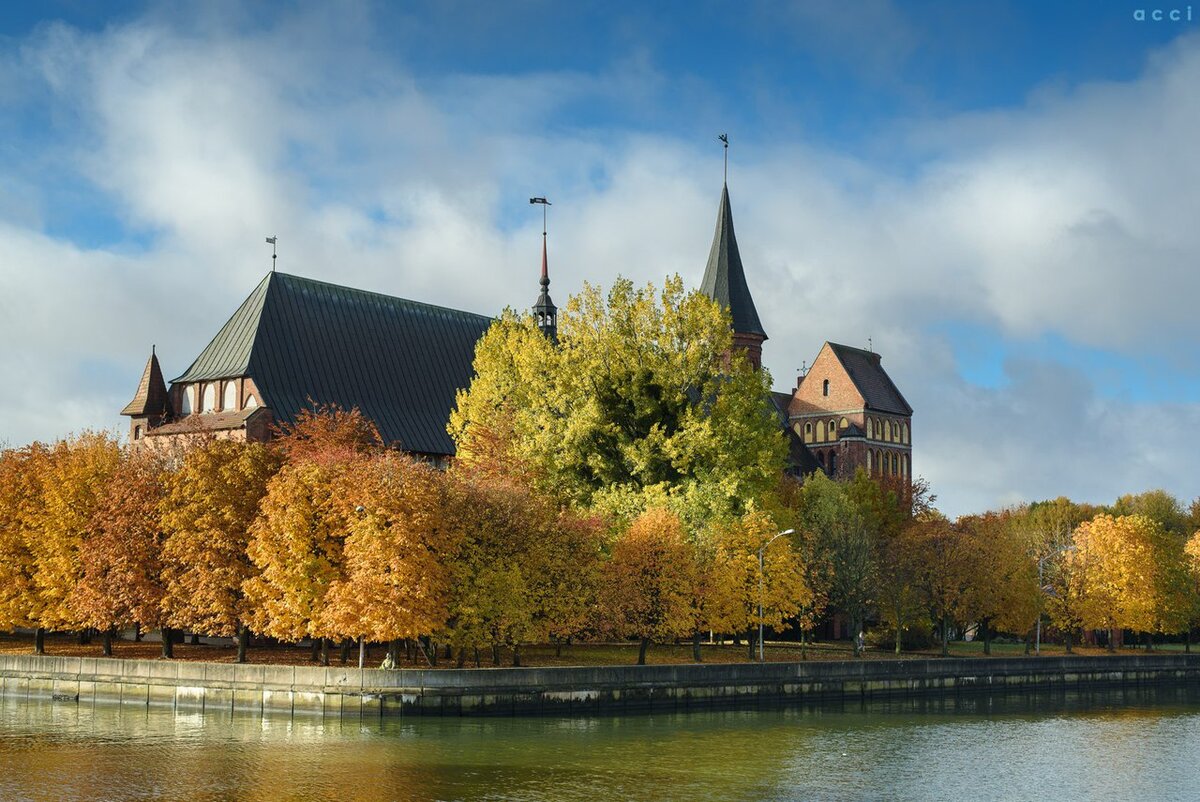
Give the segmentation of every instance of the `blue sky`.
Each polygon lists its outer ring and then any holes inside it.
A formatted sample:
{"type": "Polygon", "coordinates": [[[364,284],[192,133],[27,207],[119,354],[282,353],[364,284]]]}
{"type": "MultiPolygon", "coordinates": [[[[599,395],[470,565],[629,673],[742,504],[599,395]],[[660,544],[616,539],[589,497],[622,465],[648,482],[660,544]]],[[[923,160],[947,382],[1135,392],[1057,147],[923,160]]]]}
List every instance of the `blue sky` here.
{"type": "Polygon", "coordinates": [[[555,298],[620,274],[654,282],[671,272],[698,283],[711,234],[722,173],[718,132],[731,134],[730,186],[740,244],[769,339],[764,356],[778,388],[788,388],[825,339],[875,346],[914,407],[914,463],[952,513],[1064,494],[1093,502],[1160,485],[1188,499],[1200,493],[1200,365],[1196,314],[1200,156],[1193,145],[1200,119],[1200,22],[1136,22],[1138,3],[870,2],[671,3],[183,4],[66,2],[0,10],[0,331],[6,342],[0,366],[20,379],[0,400],[0,441],[19,443],[86,427],[114,427],[153,341],[172,376],[181,372],[270,264],[262,236],[280,235],[280,269],[486,313],[534,299],[539,223],[525,201],[535,193],[551,197],[551,266],[555,298]]]}

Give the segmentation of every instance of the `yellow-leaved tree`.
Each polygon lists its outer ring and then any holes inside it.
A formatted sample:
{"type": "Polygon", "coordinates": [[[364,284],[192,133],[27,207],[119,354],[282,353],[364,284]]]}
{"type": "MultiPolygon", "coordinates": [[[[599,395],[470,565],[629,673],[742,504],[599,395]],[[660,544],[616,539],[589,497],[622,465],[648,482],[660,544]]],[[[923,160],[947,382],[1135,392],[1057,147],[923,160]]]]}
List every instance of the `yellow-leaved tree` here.
{"type": "MultiPolygon", "coordinates": [[[[39,443],[24,448],[0,450],[0,630],[7,631],[36,626],[39,609],[34,583],[35,563],[30,544],[34,538],[40,504],[40,486],[38,475],[46,456],[46,449],[39,443]]],[[[44,651],[44,630],[38,629],[35,638],[34,651],[39,654],[44,651]]]]}
{"type": "Polygon", "coordinates": [[[35,564],[33,580],[36,611],[34,618],[38,628],[54,631],[82,629],[88,625],[72,606],[71,599],[82,574],[81,550],[86,539],[93,535],[92,517],[120,460],[120,447],[116,440],[106,433],[87,432],[58,442],[37,462],[38,468],[39,503],[35,511],[29,547],[35,564]]]}
{"type": "MultiPolygon", "coordinates": [[[[1082,625],[1090,629],[1152,631],[1155,627],[1155,580],[1154,539],[1160,528],[1154,521],[1143,515],[1114,516],[1103,514],[1078,526],[1074,532],[1071,562],[1086,567],[1082,599],[1079,612],[1082,625]]],[[[1110,636],[1109,645],[1110,650],[1116,638],[1110,636]]]]}
{"type": "Polygon", "coordinates": [[[732,523],[719,527],[714,534],[714,555],[710,566],[711,578],[706,584],[705,607],[708,628],[721,633],[746,633],[753,659],[757,628],[761,625],[780,631],[788,620],[810,603],[812,595],[806,584],[803,566],[788,536],[781,536],[773,520],[762,512],[751,512],[732,523]]]}

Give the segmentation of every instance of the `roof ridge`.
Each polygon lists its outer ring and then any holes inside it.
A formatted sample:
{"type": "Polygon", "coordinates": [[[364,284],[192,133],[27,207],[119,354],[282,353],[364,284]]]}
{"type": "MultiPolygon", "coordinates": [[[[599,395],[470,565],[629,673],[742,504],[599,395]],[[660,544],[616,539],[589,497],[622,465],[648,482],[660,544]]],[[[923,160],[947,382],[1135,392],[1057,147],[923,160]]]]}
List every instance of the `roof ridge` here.
{"type": "Polygon", "coordinates": [[[303,276],[287,273],[277,272],[272,275],[280,276],[285,279],[324,286],[369,296],[373,296],[391,301],[399,301],[414,306],[449,312],[462,315],[469,315],[490,320],[494,319],[494,316],[454,308],[411,299],[385,293],[303,276]]]}

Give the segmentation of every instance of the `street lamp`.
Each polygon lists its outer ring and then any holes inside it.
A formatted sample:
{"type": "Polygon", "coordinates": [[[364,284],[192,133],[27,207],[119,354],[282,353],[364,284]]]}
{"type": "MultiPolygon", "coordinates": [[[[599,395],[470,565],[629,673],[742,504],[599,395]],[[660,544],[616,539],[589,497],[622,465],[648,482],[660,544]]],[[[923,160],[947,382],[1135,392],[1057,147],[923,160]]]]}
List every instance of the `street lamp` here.
{"type": "Polygon", "coordinates": [[[777,534],[765,543],[758,551],[759,573],[759,600],[758,611],[759,615],[758,636],[758,653],[759,663],[764,662],[764,641],[763,622],[764,592],[764,550],[777,539],[794,533],[794,529],[789,528],[777,534]]]}
{"type": "MultiPolygon", "coordinates": [[[[1047,589],[1043,584],[1043,571],[1045,562],[1052,557],[1068,552],[1075,551],[1077,547],[1069,545],[1058,549],[1044,556],[1038,560],[1038,578],[1039,594],[1046,593],[1047,589]]],[[[1042,620],[1042,612],[1039,605],[1039,612],[1036,627],[1035,656],[1040,656],[1040,636],[1042,620]]]]}

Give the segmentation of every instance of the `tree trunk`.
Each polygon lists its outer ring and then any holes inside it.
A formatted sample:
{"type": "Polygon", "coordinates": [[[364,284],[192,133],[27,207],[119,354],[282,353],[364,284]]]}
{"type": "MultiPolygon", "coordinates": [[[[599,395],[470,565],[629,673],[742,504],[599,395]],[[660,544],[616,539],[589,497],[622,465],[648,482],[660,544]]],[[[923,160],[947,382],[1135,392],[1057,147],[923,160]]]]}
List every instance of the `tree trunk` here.
{"type": "Polygon", "coordinates": [[[366,656],[367,653],[365,637],[360,637],[358,641],[359,650],[358,661],[358,667],[361,671],[365,666],[366,656]]]}
{"type": "Polygon", "coordinates": [[[1067,654],[1073,654],[1072,643],[1072,633],[1070,629],[1064,630],[1065,652],[1067,654]]]}
{"type": "Polygon", "coordinates": [[[1114,653],[1116,649],[1115,648],[1116,635],[1114,630],[1111,627],[1108,631],[1108,635],[1107,650],[1110,653],[1114,653]]]}
{"type": "Polygon", "coordinates": [[[247,626],[243,625],[239,627],[237,637],[237,654],[236,661],[239,663],[245,663],[247,659],[247,651],[249,643],[249,631],[247,626]]]}
{"type": "Polygon", "coordinates": [[[748,649],[748,659],[753,662],[756,658],[757,632],[757,627],[750,627],[747,637],[748,649]]]}
{"type": "Polygon", "coordinates": [[[348,662],[350,653],[353,643],[352,639],[347,638],[342,641],[340,649],[340,662],[343,666],[348,662]]]}
{"type": "Polygon", "coordinates": [[[646,653],[650,642],[650,638],[643,637],[640,642],[637,665],[646,665],[646,653]]]}
{"type": "Polygon", "coordinates": [[[452,653],[452,647],[449,643],[445,647],[444,657],[448,660],[452,658],[453,654],[452,653]]]}
{"type": "Polygon", "coordinates": [[[513,656],[512,663],[513,667],[521,667],[521,661],[519,649],[520,648],[519,644],[513,644],[513,656]]]}
{"type": "Polygon", "coordinates": [[[808,630],[803,628],[801,630],[801,661],[807,661],[808,630]]]}
{"type": "Polygon", "coordinates": [[[901,654],[902,648],[902,627],[898,624],[895,629],[895,638],[894,651],[897,655],[901,654]]]}
{"type": "Polygon", "coordinates": [[[401,643],[400,639],[395,639],[389,642],[387,655],[394,667],[399,665],[400,656],[399,655],[401,643]]]}
{"type": "Polygon", "coordinates": [[[560,639],[555,639],[555,657],[560,658],[562,653],[563,641],[560,639]]]}
{"type": "Polygon", "coordinates": [[[35,655],[45,655],[45,628],[41,627],[35,628],[34,639],[34,644],[33,651],[35,655]]]}
{"type": "Polygon", "coordinates": [[[103,634],[102,651],[103,656],[107,657],[111,657],[113,653],[113,627],[105,630],[103,634]]]}
{"type": "Polygon", "coordinates": [[[330,644],[328,638],[320,638],[320,644],[319,663],[323,666],[329,666],[329,648],[330,644]]]}
{"type": "Polygon", "coordinates": [[[1185,630],[1185,652],[1190,654],[1191,636],[1191,626],[1189,625],[1185,630]]]}
{"type": "Polygon", "coordinates": [[[947,617],[944,613],[941,620],[942,636],[942,657],[948,657],[948,622],[947,617]]]}
{"type": "Polygon", "coordinates": [[[319,638],[310,638],[310,661],[315,663],[319,661],[319,638]]]}
{"type": "Polygon", "coordinates": [[[173,658],[173,639],[174,633],[172,629],[168,627],[163,627],[160,632],[161,638],[161,659],[169,659],[173,658]]]}
{"type": "Polygon", "coordinates": [[[431,637],[427,639],[427,657],[429,660],[431,666],[436,667],[438,659],[438,652],[437,645],[433,642],[431,637]]]}
{"type": "Polygon", "coordinates": [[[191,633],[190,645],[200,645],[200,636],[195,633],[191,633]]]}
{"type": "Polygon", "coordinates": [[[1028,630],[1024,636],[1024,655],[1029,657],[1031,650],[1031,643],[1030,634],[1028,630]]]}
{"type": "Polygon", "coordinates": [[[467,655],[467,651],[465,647],[460,647],[457,656],[456,667],[460,669],[464,667],[467,655]]]}
{"type": "Polygon", "coordinates": [[[692,654],[694,662],[699,663],[703,662],[701,652],[701,633],[697,631],[693,633],[692,642],[692,654]]]}
{"type": "Polygon", "coordinates": [[[474,662],[476,668],[480,668],[480,652],[477,646],[474,649],[474,662]]]}
{"type": "Polygon", "coordinates": [[[984,641],[984,654],[990,656],[991,654],[991,642],[992,632],[988,620],[984,619],[981,623],[984,641]]]}
{"type": "Polygon", "coordinates": [[[1147,632],[1144,635],[1144,643],[1146,652],[1152,652],[1152,637],[1151,633],[1147,632]]]}
{"type": "Polygon", "coordinates": [[[499,645],[493,643],[492,647],[492,651],[493,665],[497,667],[501,665],[501,654],[499,645]]]}

